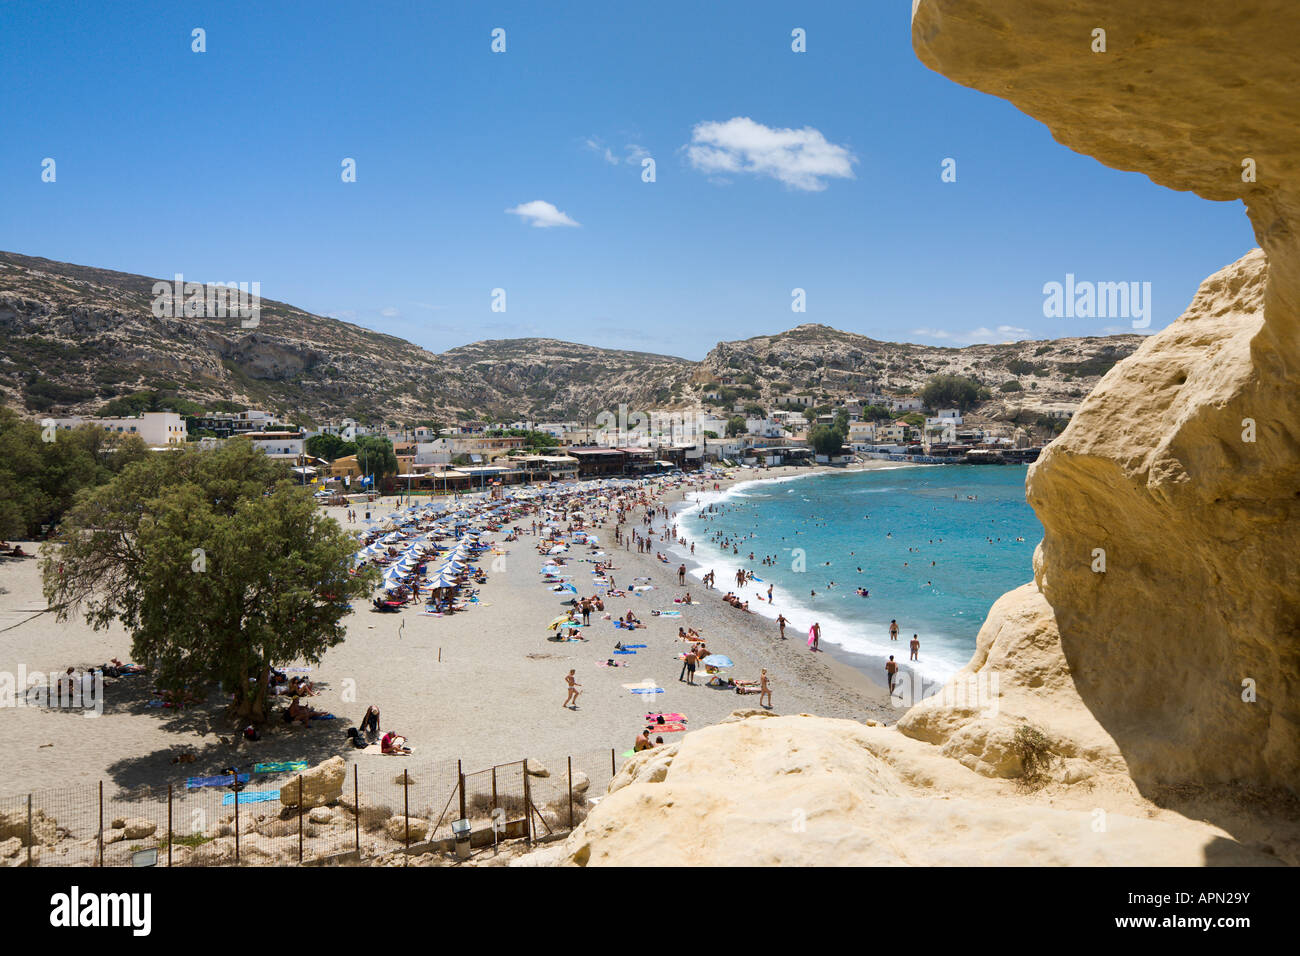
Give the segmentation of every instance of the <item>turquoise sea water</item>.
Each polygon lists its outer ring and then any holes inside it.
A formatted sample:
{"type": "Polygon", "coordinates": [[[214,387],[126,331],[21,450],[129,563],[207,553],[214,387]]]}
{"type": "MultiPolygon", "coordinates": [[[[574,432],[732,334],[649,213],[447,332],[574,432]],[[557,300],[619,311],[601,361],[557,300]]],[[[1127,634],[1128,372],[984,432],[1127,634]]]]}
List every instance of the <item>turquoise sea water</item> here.
{"type": "Polygon", "coordinates": [[[869,658],[872,669],[890,654],[906,663],[911,635],[918,634],[922,645],[916,670],[928,681],[942,681],[970,659],[980,627],[993,600],[1032,578],[1032,556],[1043,529],[1025,500],[1025,466],[902,466],[890,469],[740,483],[726,492],[698,494],[679,518],[679,533],[695,543],[695,577],[713,568],[719,591],[734,590],[737,568],[751,569],[763,584],[747,583],[740,593],[754,611],[773,617],[782,612],[790,621],[787,636],[804,642],[813,620],[822,624],[822,641],[869,658]],[[889,620],[899,622],[899,641],[889,640],[889,620]],[[774,586],[773,604],[766,604],[767,585],[774,586]],[[764,555],[775,555],[773,566],[762,565],[764,555]],[[859,586],[870,591],[866,599],[855,592],[859,586]],[[730,539],[725,549],[713,536],[730,539]]]}

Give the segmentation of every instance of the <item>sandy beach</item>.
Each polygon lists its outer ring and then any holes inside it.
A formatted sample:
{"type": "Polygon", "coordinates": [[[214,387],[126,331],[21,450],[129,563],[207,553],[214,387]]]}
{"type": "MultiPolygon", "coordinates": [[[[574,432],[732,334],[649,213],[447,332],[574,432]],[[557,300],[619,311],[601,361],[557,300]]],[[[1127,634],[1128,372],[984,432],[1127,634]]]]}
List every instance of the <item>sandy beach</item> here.
{"type": "MultiPolygon", "coordinates": [[[[339,717],[303,728],[272,721],[260,741],[230,746],[235,729],[223,715],[220,695],[180,711],[153,706],[149,676],[105,680],[103,714],[91,717],[65,710],[22,706],[0,710],[7,744],[3,794],[104,782],[106,792],[179,782],[189,775],[214,773],[233,762],[305,760],[313,764],[337,753],[365,770],[400,769],[404,759],[356,752],[343,735],[372,703],[381,708],[383,728],[405,734],[414,750],[410,765],[461,759],[468,771],[528,757],[557,761],[567,755],[629,750],[647,712],[685,713],[688,730],[715,723],[736,709],[758,707],[758,697],[704,687],[702,670],[694,687],[678,681],[685,644],[677,639],[678,626],[694,627],[707,639],[709,650],[733,658],[737,678],[755,679],[766,667],[773,691],[773,712],[894,722],[903,710],[889,705],[885,689],[830,653],[811,653],[797,632],[782,642],[772,621],[721,602],[724,590],[705,591],[689,578],[684,589],[676,584],[676,566],[630,550],[614,550],[612,523],[592,527],[614,559],[614,576],[620,585],[647,577],[654,589],[607,600],[606,611],[620,617],[630,609],[647,627],[628,632],[595,614],[582,642],[556,643],[545,625],[567,609],[541,578],[537,539],[527,533],[479,561],[489,577],[469,611],[435,618],[413,605],[396,614],[380,614],[359,603],[348,622],[348,637],[309,672],[319,692],[310,703],[339,717]],[[577,710],[564,709],[565,675],[573,667],[582,692],[577,710]],[[602,667],[618,642],[647,645],[632,655],[617,655],[626,667],[602,667]],[[662,694],[634,694],[622,685],[649,681],[664,689],[662,694]],[[688,606],[672,603],[688,589],[698,603],[688,606]],[[172,764],[181,751],[195,754],[194,762],[172,764]],[[681,617],[655,617],[650,611],[681,611],[681,617]]],[[[5,560],[0,566],[0,628],[6,628],[0,652],[0,671],[14,675],[96,667],[113,657],[130,659],[130,638],[119,626],[96,633],[78,619],[61,624],[43,610],[37,560],[5,560]]],[[[567,564],[581,595],[596,594],[580,549],[574,548],[567,564]]],[[[738,472],[734,481],[808,473],[808,468],[738,472]]],[[[371,506],[375,518],[392,514],[396,502],[392,497],[371,506]]],[[[657,503],[671,506],[682,494],[675,489],[657,503]]],[[[644,510],[632,511],[625,529],[637,526],[644,510]]],[[[342,520],[344,508],[328,510],[342,520]]]]}

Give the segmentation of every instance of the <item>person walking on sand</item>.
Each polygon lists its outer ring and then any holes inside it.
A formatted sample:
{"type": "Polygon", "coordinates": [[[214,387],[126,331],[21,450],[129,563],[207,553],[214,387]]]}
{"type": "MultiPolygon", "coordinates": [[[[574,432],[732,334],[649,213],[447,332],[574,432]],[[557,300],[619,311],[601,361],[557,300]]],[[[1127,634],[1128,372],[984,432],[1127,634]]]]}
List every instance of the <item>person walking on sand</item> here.
{"type": "Polygon", "coordinates": [[[771,691],[766,669],[762,669],[760,676],[760,706],[772,707],[771,695],[771,691]],[[765,697],[767,701],[765,706],[763,702],[765,697]]]}
{"type": "Polygon", "coordinates": [[[809,634],[809,640],[808,644],[813,651],[818,651],[821,631],[820,624],[815,622],[810,629],[809,634]]]}
{"type": "Polygon", "coordinates": [[[889,631],[891,640],[895,642],[898,638],[898,633],[899,629],[896,620],[891,620],[889,631]]]}
{"type": "Polygon", "coordinates": [[[568,688],[568,692],[563,707],[574,709],[578,708],[576,702],[580,693],[578,689],[581,685],[576,682],[575,673],[575,669],[571,669],[566,678],[568,688]]]}
{"type": "Polygon", "coordinates": [[[893,694],[898,666],[894,659],[894,655],[890,655],[885,667],[888,679],[889,693],[893,694]]]}
{"type": "Polygon", "coordinates": [[[919,661],[918,655],[920,644],[919,638],[917,634],[914,634],[910,644],[910,660],[915,661],[919,661]]]}
{"type": "Polygon", "coordinates": [[[679,681],[684,681],[690,685],[693,685],[693,679],[698,659],[697,653],[694,647],[686,653],[683,659],[683,667],[679,677],[679,681]]]}
{"type": "Polygon", "coordinates": [[[779,614],[777,620],[780,632],[780,637],[783,641],[785,638],[785,628],[788,621],[784,616],[779,614]]]}
{"type": "Polygon", "coordinates": [[[684,585],[684,581],[686,573],[686,569],[684,564],[680,564],[678,569],[678,573],[679,585],[684,585]]]}

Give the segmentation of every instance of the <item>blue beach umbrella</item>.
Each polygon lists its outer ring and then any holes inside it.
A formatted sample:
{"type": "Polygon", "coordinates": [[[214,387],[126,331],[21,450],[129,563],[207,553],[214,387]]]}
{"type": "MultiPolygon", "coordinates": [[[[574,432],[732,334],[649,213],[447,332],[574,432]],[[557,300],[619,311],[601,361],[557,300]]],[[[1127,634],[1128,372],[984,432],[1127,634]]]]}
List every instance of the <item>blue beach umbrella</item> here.
{"type": "Polygon", "coordinates": [[[701,663],[709,667],[713,667],[721,669],[734,667],[733,661],[725,655],[713,654],[705,658],[701,663]]]}

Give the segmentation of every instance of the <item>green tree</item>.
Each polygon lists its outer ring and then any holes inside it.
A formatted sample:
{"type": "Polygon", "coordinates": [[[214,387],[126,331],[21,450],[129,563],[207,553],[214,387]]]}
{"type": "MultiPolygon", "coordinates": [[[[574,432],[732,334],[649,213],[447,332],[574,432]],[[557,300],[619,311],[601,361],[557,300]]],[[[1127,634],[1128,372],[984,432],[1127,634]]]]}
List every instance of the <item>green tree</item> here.
{"type": "Polygon", "coordinates": [[[835,413],[834,423],[833,427],[840,435],[842,440],[847,440],[849,432],[849,416],[847,410],[841,409],[835,413]]]}
{"type": "Polygon", "coordinates": [[[376,435],[360,435],[356,441],[356,455],[363,474],[372,476],[377,480],[383,477],[397,474],[398,464],[392,443],[388,438],[376,435]]]}
{"type": "Polygon", "coordinates": [[[312,456],[325,459],[332,462],[357,452],[357,445],[333,434],[322,433],[307,439],[305,446],[306,452],[312,456]]]}
{"type": "Polygon", "coordinates": [[[8,408],[0,408],[0,537],[28,538],[38,536],[43,525],[54,525],[73,503],[78,492],[106,481],[129,464],[151,454],[139,436],[113,432],[89,424],[73,429],[54,429],[23,418],[8,408]]]}
{"type": "Polygon", "coordinates": [[[202,695],[218,683],[233,696],[231,712],[242,721],[265,720],[270,669],[299,660],[318,663],[325,650],[344,640],[348,600],[365,596],[377,579],[376,569],[349,573],[356,541],[293,484],[284,465],[259,452],[247,440],[233,439],[215,450],[191,448],[145,458],[82,497],[67,515],[56,538],[42,550],[45,597],[62,621],[80,613],[97,630],[119,621],[132,635],[132,656],[149,664],[156,683],[164,690],[202,695]]]}
{"type": "Polygon", "coordinates": [[[933,376],[922,389],[921,398],[926,407],[932,410],[943,408],[956,408],[964,412],[968,410],[980,401],[980,383],[968,377],[945,373],[933,376]]]}
{"type": "Polygon", "coordinates": [[[844,439],[833,426],[825,425],[817,425],[810,431],[809,440],[815,452],[820,455],[833,456],[841,454],[844,439]]]}
{"type": "Polygon", "coordinates": [[[739,415],[735,415],[728,418],[726,426],[726,433],[727,437],[745,434],[747,430],[746,422],[745,418],[739,415]]]}

